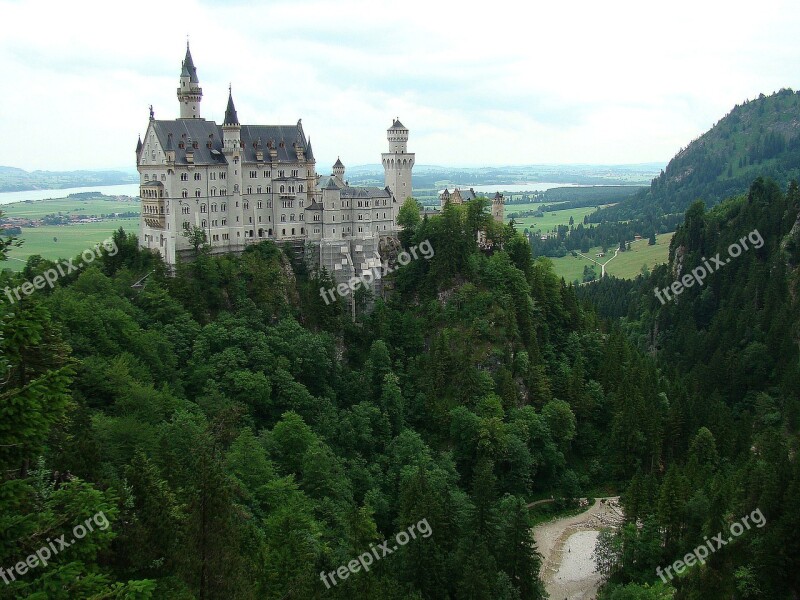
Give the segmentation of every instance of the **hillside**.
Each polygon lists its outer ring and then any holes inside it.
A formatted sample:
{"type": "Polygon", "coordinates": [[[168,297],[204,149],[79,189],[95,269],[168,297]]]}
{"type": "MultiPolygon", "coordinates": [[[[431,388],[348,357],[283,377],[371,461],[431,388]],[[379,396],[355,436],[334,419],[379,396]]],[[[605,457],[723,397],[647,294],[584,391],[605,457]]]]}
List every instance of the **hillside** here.
{"type": "Polygon", "coordinates": [[[800,95],[788,88],[769,96],[764,96],[737,106],[707,132],[679,152],[669,163],[664,171],[653,180],[649,189],[618,205],[598,212],[590,217],[590,222],[612,221],[659,216],[666,214],[683,213],[694,200],[701,199],[710,207],[725,198],[746,192],[751,182],[758,176],[769,177],[782,186],[800,175],[800,95]]]}
{"type": "MultiPolygon", "coordinates": [[[[663,464],[644,465],[623,494],[627,526],[623,529],[625,557],[615,554],[613,542],[607,548],[611,583],[599,599],[648,598],[646,586],[659,581],[654,573],[720,532],[734,540],[701,567],[689,568],[675,585],[677,598],[779,599],[797,597],[800,584],[797,535],[800,468],[797,457],[800,404],[800,310],[800,190],[795,182],[784,191],[773,182],[757,178],[746,194],[726,200],[707,212],[699,201],[689,209],[671,244],[669,263],[632,282],[611,278],[577,289],[579,298],[596,306],[601,315],[614,319],[624,316],[624,326],[641,350],[653,356],[664,382],[663,406],[667,417],[659,425],[663,464]],[[679,281],[687,286],[662,305],[656,294],[679,281]],[[738,520],[759,518],[754,528],[739,530],[738,520]],[[703,271],[707,256],[714,272],[703,271]]],[[[630,418],[625,431],[634,445],[650,440],[630,418]]]]}
{"type": "Polygon", "coordinates": [[[14,167],[0,166],[0,192],[24,191],[40,189],[59,189],[97,185],[109,185],[133,183],[138,183],[138,175],[134,172],[103,170],[55,171],[44,171],[38,170],[30,172],[14,167]]]}

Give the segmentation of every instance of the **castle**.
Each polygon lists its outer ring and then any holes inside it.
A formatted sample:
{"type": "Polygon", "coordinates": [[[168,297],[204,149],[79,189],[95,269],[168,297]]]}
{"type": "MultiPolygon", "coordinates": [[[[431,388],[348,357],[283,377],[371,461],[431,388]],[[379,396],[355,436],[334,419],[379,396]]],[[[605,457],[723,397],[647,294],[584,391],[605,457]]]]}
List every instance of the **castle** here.
{"type": "Polygon", "coordinates": [[[202,230],[212,253],[241,253],[248,245],[270,240],[300,248],[309,260],[327,269],[339,283],[379,265],[381,245],[397,235],[397,216],[400,206],[412,193],[412,171],[416,155],[407,151],[408,130],[397,118],[387,131],[388,151],[382,154],[386,187],[350,187],[345,177],[345,166],[337,159],[330,176],[318,176],[310,138],[306,137],[301,121],[291,125],[241,125],[230,90],[222,125],[201,118],[202,91],[188,43],[176,93],[181,108],[178,119],[156,120],[152,107],[145,136],[137,141],[136,154],[142,209],[139,245],[159,252],[167,264],[173,267],[181,256],[190,255],[193,245],[188,234],[202,230]]]}

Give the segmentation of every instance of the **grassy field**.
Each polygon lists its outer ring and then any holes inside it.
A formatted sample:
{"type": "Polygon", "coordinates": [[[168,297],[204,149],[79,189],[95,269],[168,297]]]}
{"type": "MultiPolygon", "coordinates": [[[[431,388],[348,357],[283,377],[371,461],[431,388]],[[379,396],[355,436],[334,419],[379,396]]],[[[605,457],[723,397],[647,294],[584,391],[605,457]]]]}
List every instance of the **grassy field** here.
{"type": "MultiPolygon", "coordinates": [[[[515,221],[518,231],[524,231],[526,228],[533,232],[539,230],[543,232],[551,231],[559,225],[568,225],[570,217],[572,217],[576,225],[583,222],[583,217],[596,211],[598,207],[584,207],[579,208],[548,212],[544,213],[544,216],[539,218],[531,217],[523,218],[515,221]]],[[[517,209],[509,210],[507,206],[506,213],[516,212],[517,209]]],[[[520,206],[528,206],[526,205],[517,205],[520,206]]]]}
{"type": "Polygon", "coordinates": [[[121,226],[128,232],[138,233],[139,227],[139,217],[134,218],[109,220],[97,223],[88,223],[76,225],[52,226],[45,226],[34,228],[22,228],[22,235],[17,237],[25,242],[21,247],[11,249],[9,253],[9,260],[2,264],[2,268],[9,268],[15,271],[21,270],[29,256],[37,254],[47,259],[70,258],[104,240],[121,226]]]}
{"type": "MultiPolygon", "coordinates": [[[[639,274],[643,265],[651,268],[655,265],[667,262],[668,258],[669,246],[673,233],[665,233],[657,236],[655,246],[649,246],[647,239],[631,242],[631,250],[618,253],[617,257],[610,261],[606,267],[607,274],[620,278],[631,279],[639,274]]],[[[569,254],[563,258],[550,259],[553,263],[556,274],[569,282],[582,279],[584,265],[594,265],[598,276],[601,272],[601,267],[580,256],[576,258],[569,254]]],[[[595,258],[595,254],[600,252],[601,248],[597,247],[590,250],[586,255],[595,258]]],[[[606,256],[601,259],[596,259],[602,262],[607,261],[614,255],[611,249],[606,256]]]]}
{"type": "Polygon", "coordinates": [[[0,205],[0,209],[6,216],[11,217],[38,219],[50,214],[75,215],[86,217],[98,217],[103,214],[134,212],[140,213],[140,203],[137,199],[130,201],[121,201],[111,197],[102,198],[98,197],[88,199],[68,198],[18,202],[0,205]]]}

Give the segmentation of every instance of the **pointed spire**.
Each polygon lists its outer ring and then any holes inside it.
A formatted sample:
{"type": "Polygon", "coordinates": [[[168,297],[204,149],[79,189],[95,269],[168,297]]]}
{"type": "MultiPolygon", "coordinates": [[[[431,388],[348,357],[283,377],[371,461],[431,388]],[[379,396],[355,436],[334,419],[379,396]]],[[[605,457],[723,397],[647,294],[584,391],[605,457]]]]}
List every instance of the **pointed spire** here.
{"type": "Polygon", "coordinates": [[[333,168],[344,168],[344,166],[339,157],[337,157],[337,161],[336,162],[333,166],[333,168]]]}
{"type": "Polygon", "coordinates": [[[311,144],[311,139],[309,136],[308,143],[306,150],[306,160],[311,162],[312,161],[316,162],[315,161],[311,144]]]}
{"type": "Polygon", "coordinates": [[[182,69],[181,76],[183,77],[187,76],[190,77],[190,83],[200,83],[197,75],[197,71],[192,58],[189,46],[189,42],[187,38],[187,42],[186,53],[185,58],[182,64],[182,69]]]}
{"type": "Polygon", "coordinates": [[[143,145],[141,139],[141,137],[139,136],[136,148],[136,153],[137,155],[141,153],[143,145]]]}
{"type": "Polygon", "coordinates": [[[232,89],[229,84],[229,97],[225,114],[224,125],[240,125],[237,114],[232,97],[232,89]]]}

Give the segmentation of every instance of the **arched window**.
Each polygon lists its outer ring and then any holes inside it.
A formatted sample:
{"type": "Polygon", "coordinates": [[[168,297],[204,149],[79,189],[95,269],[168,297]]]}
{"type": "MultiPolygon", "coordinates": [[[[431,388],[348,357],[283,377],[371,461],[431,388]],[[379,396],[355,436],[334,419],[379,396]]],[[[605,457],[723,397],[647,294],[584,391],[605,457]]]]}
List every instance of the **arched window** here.
{"type": "Polygon", "coordinates": [[[182,192],[182,197],[184,198],[188,198],[188,191],[187,189],[183,189],[182,192]]]}
{"type": "Polygon", "coordinates": [[[195,192],[195,197],[199,198],[201,195],[201,191],[200,189],[196,189],[195,192]]]}
{"type": "Polygon", "coordinates": [[[201,204],[200,209],[201,213],[206,213],[206,204],[202,203],[204,204],[201,204]]]}
{"type": "Polygon", "coordinates": [[[285,191],[285,187],[286,186],[282,185],[280,187],[280,193],[284,193],[285,191]]]}
{"type": "Polygon", "coordinates": [[[213,212],[217,212],[217,205],[216,203],[212,203],[211,206],[211,211],[213,212]]]}

